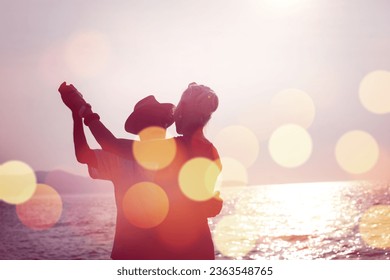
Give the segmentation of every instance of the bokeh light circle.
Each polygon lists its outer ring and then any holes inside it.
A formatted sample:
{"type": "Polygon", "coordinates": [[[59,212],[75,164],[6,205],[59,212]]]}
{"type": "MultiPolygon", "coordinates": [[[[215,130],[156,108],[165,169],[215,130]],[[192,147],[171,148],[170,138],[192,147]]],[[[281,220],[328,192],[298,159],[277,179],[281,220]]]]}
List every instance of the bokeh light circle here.
{"type": "Polygon", "coordinates": [[[270,138],[269,143],[269,151],[273,160],[277,163],[283,167],[292,168],[297,167],[305,163],[309,158],[312,152],[312,140],[310,135],[303,127],[293,124],[287,124],[280,127],[274,131],[270,138]]]}
{"type": "Polygon", "coordinates": [[[362,80],[360,84],[359,91],[359,97],[362,104],[367,110],[373,113],[380,114],[390,113],[390,71],[385,71],[379,70],[370,73],[365,76],[362,80]]]}
{"type": "Polygon", "coordinates": [[[371,135],[366,132],[358,130],[354,130],[346,133],[339,139],[336,145],[335,151],[336,159],[341,168],[349,173],[354,174],[361,174],[367,172],[373,168],[377,162],[379,157],[379,149],[378,145],[376,141],[371,135]]]}
{"type": "Polygon", "coordinates": [[[213,233],[213,240],[216,247],[221,253],[222,255],[233,258],[239,258],[244,256],[248,254],[255,246],[257,240],[259,236],[258,231],[260,229],[256,229],[251,221],[247,216],[241,215],[230,215],[228,216],[224,216],[217,224],[213,233]]]}
{"type": "Polygon", "coordinates": [[[223,128],[217,135],[214,140],[215,147],[218,147],[219,154],[223,157],[228,157],[233,158],[239,161],[246,167],[250,167],[256,160],[258,156],[259,152],[259,143],[257,138],[255,134],[248,128],[244,126],[234,125],[223,128]]]}
{"type": "Polygon", "coordinates": [[[192,200],[199,201],[204,201],[213,197],[217,180],[219,175],[221,171],[219,167],[215,162],[210,160],[206,158],[199,157],[190,160],[185,163],[182,167],[179,173],[179,183],[182,193],[192,200]]]}
{"type": "Polygon", "coordinates": [[[126,218],[131,224],[140,228],[152,228],[157,226],[165,220],[169,210],[169,201],[166,192],[159,186],[151,182],[140,182],[129,188],[125,194],[122,203],[123,211],[126,218]]]}
{"type": "MultiPolygon", "coordinates": [[[[152,170],[157,170],[162,169],[166,167],[174,160],[176,153],[177,149],[176,142],[174,138],[167,139],[161,140],[156,140],[134,141],[133,148],[133,153],[136,160],[140,165],[147,169],[152,170]]],[[[162,127],[149,127],[145,129],[140,133],[152,135],[157,133],[158,134],[165,131],[162,127]]]]}
{"type": "Polygon", "coordinates": [[[30,199],[34,193],[36,189],[36,176],[34,170],[30,166],[23,162],[14,160],[16,161],[9,161],[1,165],[0,166],[0,200],[3,200],[8,203],[13,204],[18,204],[23,203],[30,199]]]}
{"type": "Polygon", "coordinates": [[[221,186],[225,187],[226,186],[246,186],[248,183],[248,172],[244,165],[240,162],[232,158],[226,157],[222,157],[221,160],[223,168],[221,174],[220,179],[218,179],[222,182],[220,182],[221,186]]]}
{"type": "Polygon", "coordinates": [[[45,184],[38,184],[35,192],[33,196],[27,201],[25,203],[16,205],[16,211],[20,221],[26,226],[32,229],[37,230],[44,230],[48,229],[52,227],[57,223],[61,216],[63,208],[63,205],[61,197],[55,189],[45,184]]]}
{"type": "Polygon", "coordinates": [[[375,248],[384,249],[390,249],[390,205],[375,205],[367,210],[363,215],[360,220],[359,225],[359,229],[361,237],[367,245],[375,248]]]}
{"type": "Polygon", "coordinates": [[[107,38],[103,33],[96,31],[81,31],[71,35],[65,49],[65,60],[70,70],[81,77],[89,77],[97,75],[101,71],[103,70],[107,63],[110,56],[110,45],[107,38]]]}
{"type": "Polygon", "coordinates": [[[271,102],[271,120],[278,126],[288,123],[296,124],[308,129],[314,121],[315,113],[315,107],[314,103],[312,99],[308,94],[301,90],[297,89],[287,89],[281,91],[274,96],[271,102]]]}

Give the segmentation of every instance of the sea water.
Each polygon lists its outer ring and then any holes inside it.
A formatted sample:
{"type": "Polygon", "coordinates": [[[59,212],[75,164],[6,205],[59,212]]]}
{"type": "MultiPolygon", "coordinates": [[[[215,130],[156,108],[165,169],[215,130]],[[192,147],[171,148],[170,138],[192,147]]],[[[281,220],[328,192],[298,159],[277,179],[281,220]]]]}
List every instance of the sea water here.
{"type": "MultiPolygon", "coordinates": [[[[218,216],[209,220],[216,250],[216,259],[260,259],[269,260],[290,259],[294,260],[311,259],[390,259],[390,248],[376,248],[364,240],[359,230],[362,215],[374,205],[390,205],[390,189],[388,183],[360,182],[333,182],[253,186],[222,187],[221,195],[224,200],[224,207],[218,216]]],[[[115,230],[115,202],[113,194],[97,194],[95,195],[67,195],[62,197],[63,207],[61,218],[55,226],[46,230],[32,230],[23,225],[18,219],[14,206],[0,202],[0,259],[109,259],[115,230]]],[[[386,221],[390,224],[390,216],[386,221]]],[[[384,232],[390,237],[390,232],[384,232]]]]}

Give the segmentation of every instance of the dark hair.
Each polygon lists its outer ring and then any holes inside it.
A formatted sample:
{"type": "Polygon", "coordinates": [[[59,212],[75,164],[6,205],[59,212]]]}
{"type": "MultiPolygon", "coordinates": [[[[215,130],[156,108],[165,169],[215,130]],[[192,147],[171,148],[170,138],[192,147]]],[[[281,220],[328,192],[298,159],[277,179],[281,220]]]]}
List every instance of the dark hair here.
{"type": "Polygon", "coordinates": [[[218,98],[214,91],[207,87],[203,85],[199,85],[195,83],[191,83],[188,87],[183,93],[181,98],[180,103],[183,102],[191,104],[192,110],[200,113],[208,119],[210,118],[212,113],[218,108],[219,102],[218,98]]]}

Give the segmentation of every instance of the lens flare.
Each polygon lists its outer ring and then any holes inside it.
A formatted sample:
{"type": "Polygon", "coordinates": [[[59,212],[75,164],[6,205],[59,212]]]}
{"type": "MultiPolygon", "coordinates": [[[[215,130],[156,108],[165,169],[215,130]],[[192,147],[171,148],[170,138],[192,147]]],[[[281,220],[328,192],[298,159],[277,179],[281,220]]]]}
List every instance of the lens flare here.
{"type": "Polygon", "coordinates": [[[70,38],[66,46],[65,53],[65,60],[70,70],[81,77],[91,77],[96,75],[103,70],[107,63],[110,55],[110,45],[105,35],[96,31],[84,31],[73,34],[70,38]]]}
{"type": "Polygon", "coordinates": [[[390,249],[390,205],[377,205],[370,208],[365,212],[361,218],[359,225],[360,234],[365,243],[370,246],[375,248],[384,249],[390,249]]]}
{"type": "Polygon", "coordinates": [[[276,126],[279,126],[287,123],[291,123],[299,125],[305,128],[309,128],[313,122],[315,115],[315,108],[314,103],[312,99],[308,94],[301,90],[295,89],[287,89],[282,91],[275,95],[271,102],[271,115],[272,122],[274,122],[276,126]]]}
{"type": "Polygon", "coordinates": [[[362,104],[367,110],[373,113],[380,114],[390,113],[390,71],[380,71],[375,71],[368,74],[363,78],[360,84],[359,91],[359,97],[362,104]]]}
{"type": "Polygon", "coordinates": [[[377,143],[375,139],[368,133],[363,131],[356,130],[345,133],[338,141],[336,145],[335,151],[336,159],[341,168],[347,172],[353,174],[361,174],[367,172],[373,168],[377,162],[379,157],[379,148],[377,143]]]}
{"type": "Polygon", "coordinates": [[[269,101],[265,102],[265,99],[253,99],[251,103],[246,106],[245,111],[241,113],[238,119],[239,123],[251,129],[256,135],[259,140],[269,140],[272,133],[274,131],[279,127],[286,124],[294,124],[299,125],[307,129],[311,126],[315,118],[316,112],[316,108],[312,99],[309,94],[301,90],[292,88],[280,91],[269,101]]]}
{"type": "Polygon", "coordinates": [[[31,199],[24,203],[16,205],[16,209],[17,215],[22,223],[26,226],[32,229],[37,230],[44,230],[48,229],[52,227],[57,223],[61,216],[63,208],[62,200],[60,196],[55,189],[47,185],[43,184],[38,184],[35,192],[31,199]]]}
{"type": "Polygon", "coordinates": [[[34,193],[36,189],[36,178],[35,173],[31,167],[25,163],[20,161],[9,161],[0,166],[0,200],[3,200],[8,203],[13,204],[18,204],[23,203],[30,199],[34,193]]]}
{"type": "Polygon", "coordinates": [[[226,157],[234,158],[240,162],[246,167],[250,167],[256,160],[258,156],[259,152],[259,145],[258,140],[256,136],[251,130],[246,127],[242,126],[235,125],[233,126],[229,126],[221,130],[213,141],[218,148],[219,152],[221,156],[226,157]]]}
{"type": "Polygon", "coordinates": [[[159,186],[150,182],[141,182],[134,185],[127,190],[122,202],[123,211],[125,216],[130,223],[140,228],[151,228],[155,227],[164,221],[168,213],[169,207],[169,202],[168,197],[164,190],[159,186]]]}
{"type": "Polygon", "coordinates": [[[224,216],[217,224],[215,230],[213,234],[213,240],[217,249],[225,256],[235,258],[239,258],[244,256],[250,252],[251,250],[255,248],[256,242],[259,236],[258,231],[253,225],[248,217],[239,215],[232,215],[228,216],[224,216]]]}
{"type": "MultiPolygon", "coordinates": [[[[176,153],[177,148],[176,143],[174,138],[168,138],[170,139],[159,140],[135,141],[133,145],[133,153],[136,160],[140,165],[147,169],[152,170],[157,170],[162,169],[166,167],[174,160],[176,153]]],[[[165,130],[159,127],[149,127],[140,132],[145,135],[154,135],[164,133],[165,136],[165,130]]]]}
{"type": "Polygon", "coordinates": [[[300,126],[293,124],[288,124],[280,127],[272,134],[269,143],[269,149],[271,156],[275,162],[284,167],[291,168],[297,167],[305,163],[309,158],[312,152],[312,142],[311,137],[307,131],[300,126]]]}
{"type": "Polygon", "coordinates": [[[42,80],[46,85],[51,87],[58,86],[58,81],[62,80],[64,76],[65,77],[69,77],[69,71],[66,66],[64,68],[65,63],[64,56],[63,57],[64,52],[62,44],[58,43],[54,43],[54,44],[45,49],[41,56],[37,69],[39,75],[42,80]]]}
{"type": "Polygon", "coordinates": [[[190,199],[197,201],[204,201],[213,197],[218,176],[221,171],[216,163],[206,158],[195,158],[188,161],[184,164],[179,173],[179,183],[181,191],[190,199]]]}
{"type": "Polygon", "coordinates": [[[292,8],[301,6],[305,4],[308,0],[265,0],[264,3],[266,5],[270,7],[271,8],[284,10],[284,9],[288,10],[292,8]]]}
{"type": "Polygon", "coordinates": [[[246,168],[238,161],[232,158],[224,157],[221,159],[223,168],[221,174],[220,182],[221,186],[246,186],[248,183],[248,172],[246,168]]]}

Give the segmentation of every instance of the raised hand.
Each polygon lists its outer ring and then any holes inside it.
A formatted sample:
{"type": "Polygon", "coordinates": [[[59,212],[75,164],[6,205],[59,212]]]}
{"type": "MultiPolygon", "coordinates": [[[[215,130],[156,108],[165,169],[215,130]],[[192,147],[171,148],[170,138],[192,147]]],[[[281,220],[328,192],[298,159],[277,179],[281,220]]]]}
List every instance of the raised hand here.
{"type": "Polygon", "coordinates": [[[68,85],[64,81],[60,86],[58,90],[60,92],[62,100],[67,107],[74,112],[79,112],[81,108],[88,105],[85,100],[84,100],[82,95],[72,84],[68,85]]]}

